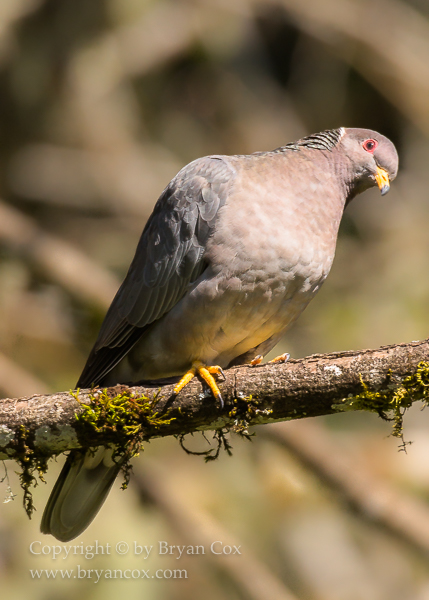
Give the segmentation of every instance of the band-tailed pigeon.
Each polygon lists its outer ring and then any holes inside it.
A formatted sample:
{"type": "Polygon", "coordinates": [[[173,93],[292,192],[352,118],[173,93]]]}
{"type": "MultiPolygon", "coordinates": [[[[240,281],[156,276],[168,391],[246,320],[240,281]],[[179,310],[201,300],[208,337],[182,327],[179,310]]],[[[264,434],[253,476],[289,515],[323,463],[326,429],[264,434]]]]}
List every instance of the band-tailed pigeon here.
{"type": "MultiPolygon", "coordinates": [[[[334,256],[338,230],[344,207],[354,196],[377,184],[384,195],[397,174],[398,158],[394,145],[385,137],[371,130],[341,128],[312,135],[269,152],[232,156],[215,155],[198,159],[183,168],[163,191],[145,227],[128,273],[111,306],[76,387],[106,386],[181,376],[176,393],[197,373],[205,380],[221,403],[221,396],[213,375],[230,366],[247,363],[271,350],[311,300],[329,273],[334,256]]],[[[111,451],[101,449],[93,456],[74,451],[70,453],[48,501],[40,529],[65,542],[74,538],[86,528],[101,507],[120,468],[111,459],[111,451]]]]}

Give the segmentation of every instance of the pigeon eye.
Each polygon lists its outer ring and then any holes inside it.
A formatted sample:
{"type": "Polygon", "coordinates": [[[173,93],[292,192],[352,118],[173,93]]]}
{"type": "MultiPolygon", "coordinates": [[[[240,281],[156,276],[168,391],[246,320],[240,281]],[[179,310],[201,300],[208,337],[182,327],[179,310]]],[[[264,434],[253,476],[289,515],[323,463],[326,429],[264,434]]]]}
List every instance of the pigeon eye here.
{"type": "Polygon", "coordinates": [[[379,143],[375,140],[373,139],[369,139],[363,142],[363,147],[367,152],[372,153],[373,153],[376,148],[378,144],[379,143]]]}

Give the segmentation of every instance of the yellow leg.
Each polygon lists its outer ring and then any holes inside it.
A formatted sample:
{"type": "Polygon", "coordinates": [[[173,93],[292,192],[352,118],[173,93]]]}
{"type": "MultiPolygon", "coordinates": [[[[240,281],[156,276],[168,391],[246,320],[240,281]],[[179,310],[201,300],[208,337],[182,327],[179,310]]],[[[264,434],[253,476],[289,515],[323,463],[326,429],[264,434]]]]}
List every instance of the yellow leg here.
{"type": "Polygon", "coordinates": [[[222,375],[225,381],[224,372],[220,366],[206,366],[200,361],[195,361],[190,369],[181,379],[174,389],[174,394],[178,394],[193,378],[197,374],[206,382],[216,399],[220,401],[222,409],[224,405],[220,391],[212,374],[218,375],[222,375]]]}

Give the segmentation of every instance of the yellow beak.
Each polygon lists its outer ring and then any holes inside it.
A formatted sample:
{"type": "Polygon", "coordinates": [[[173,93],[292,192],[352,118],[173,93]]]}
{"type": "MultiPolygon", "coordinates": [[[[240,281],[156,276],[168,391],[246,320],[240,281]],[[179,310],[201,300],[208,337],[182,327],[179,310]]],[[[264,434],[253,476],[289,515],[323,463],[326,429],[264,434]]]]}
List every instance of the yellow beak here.
{"type": "Polygon", "coordinates": [[[377,171],[375,177],[376,180],[382,196],[386,194],[390,189],[390,184],[388,172],[384,169],[380,167],[377,166],[377,171]]]}

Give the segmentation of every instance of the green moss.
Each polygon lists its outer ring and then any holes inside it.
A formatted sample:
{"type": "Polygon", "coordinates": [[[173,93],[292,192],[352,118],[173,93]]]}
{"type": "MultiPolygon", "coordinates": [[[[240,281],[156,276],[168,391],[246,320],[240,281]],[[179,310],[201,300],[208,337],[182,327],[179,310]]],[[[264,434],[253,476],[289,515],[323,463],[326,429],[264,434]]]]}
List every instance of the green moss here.
{"type": "Polygon", "coordinates": [[[93,391],[90,395],[90,404],[82,403],[79,399],[79,390],[69,393],[80,403],[82,410],[76,417],[75,429],[79,440],[84,448],[97,446],[100,434],[102,434],[104,445],[113,445],[115,449],[113,459],[120,462],[124,477],[122,489],[126,489],[129,481],[131,466],[129,461],[142,450],[143,434],[145,429],[157,430],[162,426],[169,425],[175,418],[168,418],[168,414],[161,416],[155,409],[160,399],[159,391],[152,399],[144,395],[138,396],[128,388],[111,397],[108,389],[93,391]]]}
{"type": "Polygon", "coordinates": [[[81,403],[78,396],[79,390],[70,393],[81,405],[82,411],[76,415],[76,424],[75,428],[78,435],[82,435],[86,438],[91,438],[92,434],[103,434],[108,444],[111,440],[116,445],[125,445],[131,437],[138,435],[144,428],[157,429],[162,426],[169,425],[174,419],[165,415],[161,417],[159,412],[155,411],[156,406],[161,398],[158,391],[152,399],[144,395],[138,396],[128,388],[113,396],[109,394],[109,389],[95,390],[89,394],[90,403],[81,403]]]}
{"type": "Polygon", "coordinates": [[[429,400],[429,363],[424,362],[420,362],[415,373],[404,378],[399,384],[392,381],[391,374],[389,373],[385,386],[377,390],[371,390],[360,376],[363,391],[357,395],[346,398],[342,403],[334,404],[333,408],[343,411],[352,410],[364,410],[378,413],[384,419],[392,422],[392,435],[401,439],[405,445],[403,438],[403,417],[407,409],[411,406],[413,402],[420,400],[427,404],[429,400]]]}
{"type": "Polygon", "coordinates": [[[254,434],[249,433],[248,429],[252,424],[253,421],[257,420],[259,416],[263,415],[267,416],[272,413],[272,409],[261,409],[260,407],[261,401],[251,396],[246,397],[242,396],[233,400],[233,407],[228,416],[234,420],[231,430],[241,436],[250,439],[254,434]]]}
{"type": "MultiPolygon", "coordinates": [[[[153,431],[164,425],[170,424],[174,420],[166,415],[162,416],[155,410],[160,397],[157,392],[152,399],[145,396],[137,396],[127,388],[116,395],[110,395],[108,390],[94,390],[90,395],[90,401],[87,405],[79,400],[79,390],[70,392],[83,409],[76,417],[75,430],[79,441],[83,449],[94,449],[100,445],[100,433],[103,437],[103,444],[115,446],[113,458],[120,463],[124,478],[122,489],[126,488],[128,484],[131,470],[130,460],[142,450],[143,432],[147,427],[153,431]]],[[[48,461],[50,457],[34,448],[32,436],[29,431],[21,427],[14,443],[14,458],[21,468],[20,483],[23,490],[23,500],[25,511],[30,519],[35,509],[31,489],[37,485],[39,480],[45,482],[43,477],[47,470],[48,461]]]]}
{"type": "Polygon", "coordinates": [[[29,518],[31,518],[32,514],[35,509],[31,489],[37,485],[40,480],[45,484],[44,475],[47,470],[47,466],[49,457],[39,454],[27,444],[30,438],[30,432],[21,426],[17,434],[15,442],[15,451],[14,458],[18,463],[21,469],[19,476],[20,484],[23,491],[23,502],[24,508],[29,518]]]}

